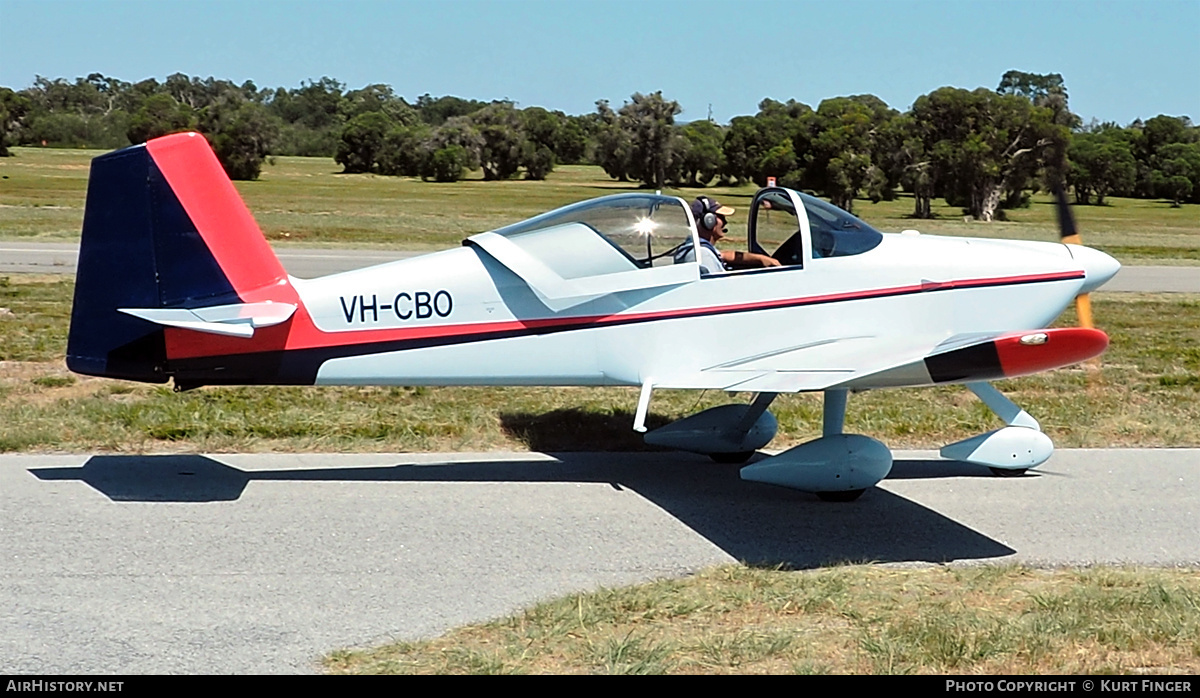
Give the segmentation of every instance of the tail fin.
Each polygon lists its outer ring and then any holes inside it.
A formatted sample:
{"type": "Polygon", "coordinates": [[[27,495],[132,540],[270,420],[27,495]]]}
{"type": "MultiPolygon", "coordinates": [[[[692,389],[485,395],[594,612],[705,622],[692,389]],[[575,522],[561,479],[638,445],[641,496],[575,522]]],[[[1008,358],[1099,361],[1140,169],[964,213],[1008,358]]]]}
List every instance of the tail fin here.
{"type": "Polygon", "coordinates": [[[206,308],[293,298],[286,273],[202,135],[193,132],[167,136],[98,157],[91,165],[67,352],[67,367],[78,373],[150,382],[166,382],[166,352],[163,326],[127,310],[206,308]]]}

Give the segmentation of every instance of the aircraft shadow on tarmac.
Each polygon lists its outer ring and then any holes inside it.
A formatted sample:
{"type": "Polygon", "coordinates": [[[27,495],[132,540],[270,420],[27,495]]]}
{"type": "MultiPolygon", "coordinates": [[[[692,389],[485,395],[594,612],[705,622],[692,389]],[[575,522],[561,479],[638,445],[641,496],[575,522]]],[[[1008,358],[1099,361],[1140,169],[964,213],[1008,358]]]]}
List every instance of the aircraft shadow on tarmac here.
{"type": "MultiPolygon", "coordinates": [[[[740,480],[737,466],[713,464],[703,457],[676,453],[557,453],[554,460],[450,461],[442,463],[271,470],[242,470],[203,455],[93,456],[82,467],[34,468],[30,472],[43,481],[82,481],[115,501],[198,503],[238,500],[251,481],[366,482],[524,482],[603,483],[640,494],[737,559],[749,564],[804,569],[842,562],[943,562],[1004,557],[1016,553],[1013,549],[920,504],[879,488],[872,488],[854,503],[825,503],[811,494],[740,480]]],[[[899,460],[888,479],[988,476],[986,468],[945,461],[899,460]]]]}

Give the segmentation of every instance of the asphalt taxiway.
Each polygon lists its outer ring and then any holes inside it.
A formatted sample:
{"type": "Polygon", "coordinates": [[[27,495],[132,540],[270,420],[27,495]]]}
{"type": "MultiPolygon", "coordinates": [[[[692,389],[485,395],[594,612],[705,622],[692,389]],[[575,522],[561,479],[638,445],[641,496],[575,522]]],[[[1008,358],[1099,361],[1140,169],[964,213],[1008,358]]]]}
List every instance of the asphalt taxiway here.
{"type": "Polygon", "coordinates": [[[253,455],[0,455],[0,673],[284,673],[317,671],[317,658],[337,648],[431,636],[457,625],[495,617],[559,594],[688,573],[713,564],[743,561],[806,569],[846,560],[915,565],[1020,562],[1042,566],[1113,564],[1198,567],[1200,560],[1200,449],[1060,450],[1038,473],[1016,478],[993,478],[985,468],[939,460],[933,452],[901,452],[890,477],[850,505],[826,503],[804,493],[739,480],[736,468],[677,453],[253,455]]]}
{"type": "MultiPolygon", "coordinates": [[[[743,561],[806,569],[844,560],[905,564],[968,564],[1012,561],[1046,566],[1108,564],[1200,566],[1200,449],[1060,450],[1038,473],[1019,478],[994,478],[984,468],[942,461],[933,452],[901,452],[890,477],[853,504],[824,504],[811,495],[739,480],[736,467],[715,465],[703,458],[674,453],[259,455],[3,455],[0,464],[0,673],[287,673],[316,671],[318,658],[336,648],[435,635],[455,625],[491,618],[558,594],[687,573],[714,564],[743,561]]],[[[398,259],[412,252],[281,249],[279,257],[292,275],[311,277],[398,259]]],[[[73,273],[78,247],[72,244],[0,242],[0,272],[73,273]]],[[[1102,290],[1200,292],[1200,267],[1126,267],[1102,290]]]]}

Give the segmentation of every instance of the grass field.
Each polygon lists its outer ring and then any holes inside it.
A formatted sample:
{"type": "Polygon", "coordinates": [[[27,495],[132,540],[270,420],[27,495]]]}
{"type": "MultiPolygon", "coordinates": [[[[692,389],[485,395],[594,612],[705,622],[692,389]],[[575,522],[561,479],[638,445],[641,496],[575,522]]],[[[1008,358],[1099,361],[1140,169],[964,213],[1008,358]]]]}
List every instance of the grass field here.
{"type": "MultiPolygon", "coordinates": [[[[455,184],[438,184],[410,178],[338,174],[339,167],[331,159],[282,157],[264,168],[260,180],[236,184],[269,239],[275,244],[358,246],[418,250],[454,247],[470,234],[499,227],[575,201],[635,189],[636,184],[615,182],[595,166],[560,166],[545,182],[511,181],[483,182],[480,174],[455,184]]],[[[0,239],[63,241],[79,239],[89,162],[99,151],[14,148],[15,157],[0,159],[0,239]]],[[[1123,263],[1171,263],[1200,264],[1200,205],[1171,208],[1168,202],[1114,198],[1108,206],[1074,206],[1086,242],[1116,256],[1123,263]]],[[[1057,230],[1050,198],[1037,195],[1029,208],[1008,212],[1011,221],[988,223],[965,221],[960,210],[934,200],[935,220],[911,220],[912,199],[904,196],[892,202],[857,201],[855,213],[886,232],[915,228],[925,233],[1049,240],[1056,239],[1057,230]]],[[[744,210],[756,189],[751,185],[738,188],[709,187],[702,192],[744,210]]],[[[691,199],[701,191],[667,189],[667,193],[691,199]]],[[[734,233],[746,223],[735,218],[734,233]]],[[[727,244],[739,243],[732,233],[727,244]]]]}
{"type": "MultiPolygon", "coordinates": [[[[683,579],[571,596],[493,622],[463,628],[431,641],[335,653],[326,660],[327,671],[356,673],[906,673],[1195,673],[1200,671],[1200,575],[1194,570],[1032,570],[1020,567],[905,569],[856,566],[797,572],[729,566],[683,579]]],[[[73,280],[63,276],[11,275],[0,281],[0,451],[134,452],[533,450],[637,450],[645,447],[632,429],[635,389],[537,388],[205,388],[177,395],[168,388],[72,375],[63,363],[73,280]]],[[[237,185],[273,244],[423,249],[457,245],[462,237],[585,198],[632,189],[592,167],[562,167],[546,183],[468,181],[450,185],[339,173],[331,160],[281,157],[258,181],[237,185]]],[[[1038,419],[1058,446],[1200,446],[1200,295],[1094,294],[1097,322],[1113,339],[1099,371],[1077,367],[997,384],[1038,419]]],[[[66,241],[78,239],[90,151],[16,149],[17,157],[0,159],[0,239],[66,241]]],[[[851,397],[846,429],[879,438],[893,447],[933,447],[999,426],[998,420],[963,388],[873,391],[851,397]]],[[[1117,199],[1108,207],[1075,207],[1086,240],[1128,263],[1200,263],[1200,207],[1117,199]]],[[[857,213],[884,230],[1045,239],[1056,236],[1052,207],[1041,197],[1006,223],[974,224],[935,201],[935,221],[909,221],[910,200],[858,205],[857,213]]],[[[821,397],[798,394],[775,402],[781,433],[770,447],[781,448],[820,435],[821,397]]],[[[648,423],[652,428],[709,406],[749,396],[659,390],[648,423]]],[[[744,209],[754,188],[705,190],[707,194],[744,209]]],[[[1071,310],[1058,323],[1075,324],[1071,310]]]]}
{"type": "MultiPolygon", "coordinates": [[[[167,387],[76,376],[66,371],[63,361],[73,282],[70,277],[15,275],[0,278],[0,341],[0,407],[7,416],[0,424],[0,451],[102,450],[107,451],[418,451],[516,449],[553,450],[636,450],[646,448],[631,429],[637,389],[598,388],[211,387],[176,395],[167,387]]],[[[1200,446],[1200,297],[1187,294],[1095,294],[1096,315],[1112,342],[1099,371],[1066,369],[996,384],[1039,420],[1059,447],[1152,446],[1200,446]]],[[[933,447],[1001,426],[997,419],[962,387],[874,391],[851,396],[846,428],[875,437],[894,447],[933,447]]],[[[808,394],[781,397],[771,408],[781,423],[773,449],[819,436],[822,398],[808,394]]],[[[750,396],[663,390],[655,393],[648,425],[652,428],[707,407],[750,396]]],[[[1075,324],[1070,309],[1060,324],[1075,324]]]]}
{"type": "Polygon", "coordinates": [[[544,603],[512,616],[458,629],[432,641],[396,643],[370,650],[343,650],[326,657],[326,670],[336,673],[471,674],[525,673],[860,674],[934,673],[1010,675],[1025,674],[1194,674],[1200,671],[1200,574],[1179,570],[1096,569],[1043,571],[1014,566],[955,568],[895,569],[859,565],[798,572],[730,566],[713,569],[688,578],[586,593],[544,603]]]}

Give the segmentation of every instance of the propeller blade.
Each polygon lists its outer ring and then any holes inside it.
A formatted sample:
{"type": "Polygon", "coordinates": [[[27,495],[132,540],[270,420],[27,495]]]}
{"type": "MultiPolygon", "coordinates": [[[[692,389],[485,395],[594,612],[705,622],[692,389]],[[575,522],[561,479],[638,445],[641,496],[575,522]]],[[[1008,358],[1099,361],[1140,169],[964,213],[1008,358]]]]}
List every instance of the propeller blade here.
{"type": "Polygon", "coordinates": [[[1075,300],[1077,317],[1080,326],[1085,328],[1092,329],[1094,325],[1089,294],[1080,294],[1075,300]]]}
{"type": "MultiPolygon", "coordinates": [[[[1082,245],[1082,241],[1067,199],[1065,188],[1060,184],[1055,187],[1056,209],[1062,243],[1082,245]]],[[[1084,293],[1076,297],[1076,310],[1079,326],[1087,328],[1094,328],[1094,323],[1089,294],[1084,293]]]]}
{"type": "Polygon", "coordinates": [[[1065,188],[1061,185],[1056,185],[1054,191],[1057,203],[1056,210],[1060,231],[1061,242],[1071,244],[1082,244],[1075,221],[1068,202],[1065,188]]]}

